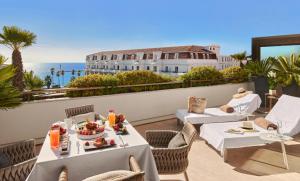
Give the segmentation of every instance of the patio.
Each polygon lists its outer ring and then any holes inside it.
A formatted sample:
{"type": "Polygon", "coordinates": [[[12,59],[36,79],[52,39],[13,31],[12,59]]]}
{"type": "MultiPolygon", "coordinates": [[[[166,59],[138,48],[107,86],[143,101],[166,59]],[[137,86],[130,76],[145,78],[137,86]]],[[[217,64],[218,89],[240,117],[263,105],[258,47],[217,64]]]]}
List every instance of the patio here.
{"type": "MultiPolygon", "coordinates": [[[[236,149],[231,149],[228,154],[228,161],[226,164],[220,155],[202,139],[198,137],[192,146],[189,156],[189,166],[187,170],[190,180],[203,180],[207,181],[232,180],[246,180],[261,181],[273,180],[285,181],[298,180],[300,175],[300,167],[299,163],[300,159],[300,135],[297,135],[294,140],[287,143],[286,146],[290,168],[289,170],[285,170],[282,158],[282,154],[279,143],[276,143],[265,146],[236,149]]],[[[181,127],[176,125],[176,119],[171,119],[163,121],[149,124],[147,124],[134,127],[144,136],[145,131],[151,129],[163,129],[180,130],[181,127]]],[[[161,180],[185,180],[182,174],[179,175],[172,175],[170,176],[166,175],[160,176],[161,180]]],[[[257,116],[261,116],[259,113],[257,116]]]]}

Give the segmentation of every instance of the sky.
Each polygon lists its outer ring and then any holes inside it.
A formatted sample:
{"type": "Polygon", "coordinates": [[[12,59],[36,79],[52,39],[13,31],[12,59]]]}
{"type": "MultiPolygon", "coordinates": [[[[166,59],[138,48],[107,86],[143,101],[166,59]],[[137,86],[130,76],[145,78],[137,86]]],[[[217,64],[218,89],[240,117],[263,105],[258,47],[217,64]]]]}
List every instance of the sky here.
{"type": "MultiPolygon", "coordinates": [[[[32,46],[22,50],[23,62],[84,62],[86,55],[104,50],[110,50],[153,47],[184,45],[198,45],[219,44],[221,48],[221,53],[226,55],[246,50],[251,55],[251,38],[253,37],[300,33],[300,16],[299,11],[300,1],[296,0],[183,0],[59,0],[28,0],[24,1],[18,0],[0,0],[0,33],[3,26],[10,26],[14,25],[33,32],[37,35],[37,42],[32,46]]],[[[11,58],[11,51],[0,44],[0,53],[11,58]]]]}

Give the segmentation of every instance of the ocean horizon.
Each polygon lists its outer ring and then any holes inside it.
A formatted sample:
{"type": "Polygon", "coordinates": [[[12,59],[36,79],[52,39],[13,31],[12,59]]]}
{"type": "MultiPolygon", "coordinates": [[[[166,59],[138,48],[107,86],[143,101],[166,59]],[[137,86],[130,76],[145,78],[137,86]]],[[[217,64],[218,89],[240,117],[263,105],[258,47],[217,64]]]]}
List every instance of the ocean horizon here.
{"type": "Polygon", "coordinates": [[[43,81],[47,75],[50,75],[52,79],[53,83],[53,85],[60,85],[61,87],[66,86],[70,81],[72,76],[72,70],[75,70],[75,74],[74,77],[78,77],[78,72],[80,69],[80,76],[86,75],[84,71],[85,67],[85,63],[83,62],[68,62],[64,63],[23,63],[23,67],[25,71],[33,71],[36,76],[40,77],[43,81]],[[62,71],[60,70],[64,70],[65,72],[64,76],[57,77],[56,75],[57,71],[62,71]],[[51,68],[54,68],[54,75],[51,75],[51,68]]]}

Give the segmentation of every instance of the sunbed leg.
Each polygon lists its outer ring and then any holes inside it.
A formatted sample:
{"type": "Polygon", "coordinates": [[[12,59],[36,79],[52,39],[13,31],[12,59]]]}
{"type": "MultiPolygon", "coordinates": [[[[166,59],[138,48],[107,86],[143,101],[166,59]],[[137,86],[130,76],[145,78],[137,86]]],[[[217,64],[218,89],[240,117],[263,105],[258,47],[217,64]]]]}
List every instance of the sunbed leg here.
{"type": "Polygon", "coordinates": [[[181,120],[177,118],[177,126],[180,126],[181,124],[181,120]]]}
{"type": "Polygon", "coordinates": [[[224,162],[225,162],[229,161],[227,160],[228,154],[228,150],[225,148],[224,147],[223,154],[223,158],[224,162]]]}

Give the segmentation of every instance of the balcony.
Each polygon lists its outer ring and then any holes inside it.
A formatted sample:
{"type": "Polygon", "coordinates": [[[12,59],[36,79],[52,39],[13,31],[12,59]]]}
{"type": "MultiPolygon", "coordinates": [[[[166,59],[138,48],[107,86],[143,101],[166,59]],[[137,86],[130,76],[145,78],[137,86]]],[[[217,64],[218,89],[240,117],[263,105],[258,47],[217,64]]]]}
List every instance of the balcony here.
{"type": "MultiPolygon", "coordinates": [[[[162,129],[173,130],[180,130],[183,125],[178,125],[174,115],[177,109],[186,108],[187,101],[187,97],[191,95],[202,97],[206,97],[209,101],[207,107],[214,107],[225,104],[229,100],[239,87],[244,87],[252,91],[255,86],[251,83],[230,84],[210,86],[175,89],[145,92],[74,98],[63,98],[51,100],[43,100],[31,102],[25,102],[22,106],[15,109],[0,112],[1,120],[8,120],[3,122],[0,133],[0,144],[4,144],[26,139],[35,138],[37,145],[35,150],[39,151],[44,141],[44,138],[51,124],[58,120],[63,120],[65,117],[64,109],[70,107],[92,104],[95,106],[95,111],[105,116],[108,109],[113,108],[125,114],[128,120],[141,135],[145,137],[145,130],[152,130],[162,129]],[[138,102],[132,100],[138,100],[138,102]]],[[[300,159],[299,144],[300,138],[298,134],[291,143],[290,141],[286,146],[290,169],[286,170],[282,161],[282,155],[280,145],[276,143],[264,146],[231,149],[228,153],[227,158],[227,162],[225,162],[218,152],[198,136],[194,142],[189,155],[189,165],[187,171],[190,180],[196,180],[200,177],[204,179],[208,178],[213,181],[222,180],[279,180],[283,178],[290,180],[297,180],[300,175],[300,168],[299,163],[300,159]]],[[[160,180],[184,180],[183,175],[160,175],[160,180]]],[[[264,114],[259,113],[255,113],[256,117],[264,116],[264,114]]]]}

